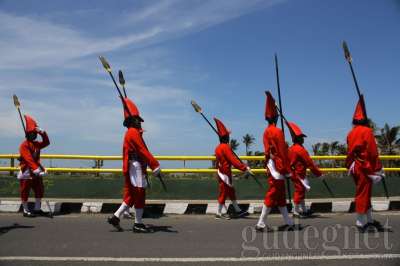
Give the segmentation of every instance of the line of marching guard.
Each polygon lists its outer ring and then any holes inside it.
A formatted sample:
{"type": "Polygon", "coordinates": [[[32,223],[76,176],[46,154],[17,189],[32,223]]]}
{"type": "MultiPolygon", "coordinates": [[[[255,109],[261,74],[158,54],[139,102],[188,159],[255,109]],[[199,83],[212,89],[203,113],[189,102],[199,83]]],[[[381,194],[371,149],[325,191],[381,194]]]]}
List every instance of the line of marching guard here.
{"type": "MultiPolygon", "coordinates": [[[[317,178],[323,174],[313,162],[303,144],[306,136],[298,125],[293,122],[285,121],[292,139],[292,146],[288,147],[283,130],[277,126],[278,118],[283,116],[278,107],[272,94],[268,91],[266,95],[265,118],[268,124],[264,131],[263,138],[265,157],[265,165],[268,188],[265,194],[263,207],[255,229],[260,232],[268,231],[267,218],[273,208],[278,208],[282,216],[284,224],[281,228],[285,230],[301,230],[301,225],[295,225],[287,210],[286,189],[286,181],[290,179],[293,183],[295,189],[293,197],[294,204],[293,215],[300,218],[310,216],[311,212],[305,205],[305,194],[311,188],[305,171],[309,169],[317,178]]],[[[141,116],[138,108],[132,100],[127,97],[122,72],[120,72],[120,82],[124,89],[122,94],[111,72],[111,68],[105,59],[101,57],[103,65],[110,75],[117,89],[122,103],[124,116],[123,125],[126,129],[122,150],[123,162],[122,166],[124,179],[123,198],[121,205],[106,221],[121,232],[120,217],[134,206],[135,218],[132,232],[141,232],[145,233],[151,231],[142,221],[146,197],[146,189],[149,185],[147,177],[147,168],[151,169],[154,176],[158,177],[163,184],[160,165],[146,146],[143,136],[142,124],[144,120],[141,116]]],[[[381,229],[382,225],[372,218],[371,192],[373,184],[384,180],[384,176],[373,131],[370,127],[363,96],[359,93],[359,99],[352,120],[353,127],[347,135],[347,152],[346,165],[356,184],[355,199],[356,225],[360,232],[364,232],[372,227],[381,229]]],[[[41,210],[41,200],[44,194],[43,178],[46,174],[46,169],[40,164],[40,151],[49,145],[50,141],[46,131],[40,128],[34,118],[26,114],[22,116],[18,99],[14,94],[14,103],[18,110],[25,133],[25,139],[19,147],[20,157],[20,170],[17,177],[20,185],[20,193],[24,217],[33,217],[47,214],[41,210]],[[30,190],[34,192],[35,199],[34,210],[29,209],[28,198],[30,190]],[[42,136],[40,141],[36,140],[38,135],[42,136]]],[[[216,128],[206,119],[218,135],[220,144],[215,148],[218,188],[218,206],[216,214],[216,219],[229,219],[233,216],[237,218],[247,216],[248,212],[241,209],[237,201],[232,178],[231,167],[236,168],[254,177],[250,167],[240,160],[230,147],[230,132],[220,119],[214,118],[216,128]],[[232,202],[234,214],[228,214],[225,203],[228,198],[232,202]]],[[[349,53],[346,57],[351,65],[351,58],[349,53]]]]}

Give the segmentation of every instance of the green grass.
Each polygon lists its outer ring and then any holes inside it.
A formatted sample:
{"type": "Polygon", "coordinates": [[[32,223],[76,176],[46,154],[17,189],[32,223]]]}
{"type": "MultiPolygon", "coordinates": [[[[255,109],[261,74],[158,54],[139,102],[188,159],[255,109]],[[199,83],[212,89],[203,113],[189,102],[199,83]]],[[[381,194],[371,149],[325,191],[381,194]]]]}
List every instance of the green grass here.
{"type": "MultiPolygon", "coordinates": [[[[103,177],[77,176],[55,176],[45,177],[46,197],[69,198],[93,198],[116,199],[121,198],[122,192],[123,181],[122,177],[103,177]]],[[[146,191],[149,199],[204,199],[206,200],[215,199],[217,195],[217,181],[215,177],[179,178],[164,177],[168,188],[168,192],[163,191],[158,180],[151,179],[152,187],[146,191]]],[[[263,199],[266,189],[261,189],[257,185],[251,178],[245,179],[233,180],[237,193],[238,199],[263,199]]],[[[327,177],[326,179],[336,197],[354,197],[354,184],[352,178],[348,177],[339,178],[333,177],[327,177]]],[[[19,197],[17,178],[12,177],[0,177],[0,197],[19,197]]],[[[331,198],[320,179],[310,178],[312,189],[307,195],[308,198],[331,198]]],[[[400,177],[396,176],[391,176],[386,179],[389,190],[390,196],[400,196],[400,177]]],[[[384,196],[382,184],[374,185],[373,192],[373,196],[384,196]]],[[[259,176],[258,178],[266,188],[267,185],[265,177],[259,176]]]]}

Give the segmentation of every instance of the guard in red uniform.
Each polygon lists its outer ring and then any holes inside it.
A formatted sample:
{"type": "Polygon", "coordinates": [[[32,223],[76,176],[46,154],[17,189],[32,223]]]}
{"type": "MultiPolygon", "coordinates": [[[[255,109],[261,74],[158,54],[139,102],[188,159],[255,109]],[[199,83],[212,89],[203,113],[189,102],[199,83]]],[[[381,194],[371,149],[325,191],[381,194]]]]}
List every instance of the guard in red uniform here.
{"type": "Polygon", "coordinates": [[[303,147],[304,139],[306,136],[296,124],[291,122],[287,124],[291,134],[293,143],[289,150],[290,165],[292,172],[291,178],[293,182],[295,188],[293,198],[294,204],[294,208],[293,215],[300,218],[310,216],[311,212],[305,205],[305,193],[311,189],[309,182],[306,175],[306,170],[310,169],[313,174],[318,177],[322,175],[322,173],[319,169],[314,163],[306,149],[303,147]]]}
{"type": "Polygon", "coordinates": [[[119,223],[121,215],[134,205],[135,209],[135,222],[133,228],[133,232],[148,232],[151,230],[143,224],[142,220],[145,204],[145,190],[148,185],[147,176],[147,167],[151,168],[155,176],[160,175],[161,170],[159,162],[155,159],[148,149],[142,137],[143,131],[141,125],[144,121],[140,116],[139,111],[135,104],[128,98],[124,98],[124,121],[123,125],[127,128],[124,139],[123,148],[123,172],[124,178],[123,201],[121,205],[114,215],[108,218],[108,222],[120,231],[122,230],[119,223]]]}
{"type": "Polygon", "coordinates": [[[364,98],[360,97],[355,110],[353,118],[353,127],[347,137],[347,141],[348,149],[346,161],[346,166],[353,177],[356,186],[355,199],[355,209],[357,216],[356,221],[356,225],[361,232],[364,232],[370,225],[381,229],[381,225],[379,222],[372,219],[372,207],[371,203],[372,185],[379,182],[384,178],[384,174],[379,156],[375,138],[373,131],[369,126],[369,123],[366,115],[365,108],[364,98]]]}
{"type": "Polygon", "coordinates": [[[236,213],[235,217],[242,217],[248,215],[248,212],[242,210],[237,203],[236,198],[235,190],[233,186],[232,177],[231,167],[233,166],[237,169],[242,171],[246,171],[248,174],[252,174],[250,168],[245,164],[240,161],[234,154],[229,144],[229,137],[230,131],[228,131],[222,122],[216,118],[214,118],[216,124],[219,137],[220,143],[215,149],[216,161],[216,165],[218,172],[219,191],[218,202],[218,207],[216,215],[216,219],[230,219],[230,217],[227,213],[227,209],[225,205],[225,202],[228,197],[231,201],[233,206],[236,213]]]}
{"type": "Polygon", "coordinates": [[[20,170],[17,177],[20,182],[20,193],[23,209],[23,216],[28,217],[34,217],[37,215],[46,215],[41,209],[41,203],[44,193],[43,176],[46,176],[46,171],[40,162],[40,150],[47,147],[50,143],[47,133],[43,130],[39,128],[36,122],[32,117],[25,115],[26,135],[26,140],[22,142],[19,149],[20,155],[20,170]],[[31,189],[34,191],[35,199],[35,204],[33,212],[30,211],[28,207],[28,201],[29,193],[31,189]],[[41,137],[43,141],[36,141],[38,133],[41,137]]]}
{"type": "Polygon", "coordinates": [[[264,130],[263,140],[265,152],[265,160],[267,167],[269,189],[266,193],[262,210],[259,220],[256,226],[256,231],[263,231],[266,226],[265,219],[273,207],[278,207],[283,217],[285,223],[284,228],[290,230],[294,230],[293,221],[288,215],[286,204],[285,183],[285,178],[290,177],[290,164],[288,154],[288,147],[285,141],[284,135],[281,129],[276,126],[277,121],[279,116],[276,107],[275,101],[270,92],[267,92],[266,106],[265,113],[265,118],[269,123],[268,127],[264,130]]]}

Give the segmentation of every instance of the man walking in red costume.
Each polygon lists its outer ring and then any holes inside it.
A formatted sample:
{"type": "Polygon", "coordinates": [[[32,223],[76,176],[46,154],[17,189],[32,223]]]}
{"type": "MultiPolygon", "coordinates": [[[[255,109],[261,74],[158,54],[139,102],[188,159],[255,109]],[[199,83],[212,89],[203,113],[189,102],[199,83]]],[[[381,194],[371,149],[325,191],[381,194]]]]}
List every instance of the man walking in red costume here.
{"type": "Polygon", "coordinates": [[[314,163],[306,149],[303,147],[304,139],[306,136],[301,130],[299,126],[292,122],[288,122],[287,125],[290,131],[292,138],[293,144],[289,150],[290,165],[292,172],[292,180],[295,188],[293,197],[294,207],[293,215],[296,217],[305,217],[310,216],[311,212],[305,205],[305,193],[311,189],[309,182],[306,175],[306,170],[310,169],[313,174],[318,177],[322,175],[322,173],[319,169],[314,163]]]}
{"type": "Polygon", "coordinates": [[[144,121],[140,116],[139,111],[135,104],[127,97],[123,99],[124,111],[124,120],[123,124],[127,129],[124,139],[123,148],[123,173],[125,180],[124,179],[123,201],[121,205],[114,215],[108,218],[108,222],[120,231],[122,231],[120,224],[120,218],[123,213],[129,210],[133,205],[135,208],[135,222],[133,228],[133,232],[144,233],[152,231],[143,224],[142,220],[145,204],[145,190],[148,185],[147,176],[147,167],[151,168],[155,176],[160,175],[161,171],[160,164],[153,156],[148,149],[142,137],[143,131],[141,125],[144,121]]]}
{"type": "Polygon", "coordinates": [[[20,193],[23,209],[23,216],[28,217],[34,217],[37,215],[46,215],[41,209],[41,203],[44,193],[43,177],[46,173],[45,169],[40,162],[40,150],[47,147],[50,143],[47,133],[43,130],[39,128],[35,120],[31,116],[25,115],[25,122],[26,140],[22,142],[19,149],[20,155],[20,171],[17,177],[20,182],[20,193]],[[33,212],[30,211],[28,207],[28,201],[29,193],[31,189],[34,191],[35,199],[35,203],[33,212]],[[41,137],[43,141],[36,141],[38,133],[41,137]]]}
{"type": "Polygon", "coordinates": [[[356,107],[353,118],[353,127],[347,137],[347,141],[348,149],[346,161],[346,166],[353,177],[356,187],[355,197],[356,225],[360,232],[364,232],[369,226],[373,226],[379,229],[382,228],[381,224],[377,221],[373,220],[372,215],[372,207],[371,203],[372,185],[379,182],[384,178],[384,174],[379,156],[375,138],[373,131],[369,126],[369,122],[366,115],[364,99],[362,95],[361,95],[356,107]]]}
{"type": "Polygon", "coordinates": [[[248,174],[252,174],[250,168],[245,164],[240,161],[234,154],[229,144],[229,137],[230,131],[228,131],[222,122],[216,118],[214,118],[217,128],[220,144],[216,147],[215,151],[216,159],[216,166],[218,170],[219,193],[218,200],[218,207],[216,215],[216,219],[230,219],[230,217],[227,213],[227,209],[225,205],[226,198],[230,199],[234,208],[237,217],[242,217],[248,215],[248,212],[241,210],[236,200],[236,195],[235,190],[233,186],[232,177],[231,167],[233,166],[238,169],[242,171],[246,171],[248,174]]]}
{"type": "Polygon", "coordinates": [[[263,231],[266,226],[265,220],[273,207],[278,207],[283,217],[285,224],[282,229],[293,230],[294,226],[293,220],[289,217],[286,205],[285,182],[285,178],[290,177],[290,169],[288,153],[288,149],[282,130],[277,127],[276,124],[279,116],[277,110],[275,101],[270,92],[267,92],[266,106],[265,113],[265,118],[269,123],[268,127],[264,130],[263,140],[265,152],[265,160],[267,167],[268,181],[269,187],[266,193],[262,210],[259,220],[256,226],[256,231],[263,231]]]}

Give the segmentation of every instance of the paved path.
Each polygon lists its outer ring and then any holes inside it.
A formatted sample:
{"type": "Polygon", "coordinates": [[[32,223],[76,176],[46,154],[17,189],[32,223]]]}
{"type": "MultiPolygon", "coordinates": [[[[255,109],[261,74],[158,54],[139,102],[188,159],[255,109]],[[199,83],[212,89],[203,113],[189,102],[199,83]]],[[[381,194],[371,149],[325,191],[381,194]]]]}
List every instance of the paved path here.
{"type": "Polygon", "coordinates": [[[194,265],[261,265],[268,263],[278,265],[342,265],[346,263],[354,265],[363,265],[367,263],[377,265],[400,265],[400,213],[396,212],[377,213],[375,217],[383,223],[387,223],[388,230],[378,233],[358,234],[352,226],[354,214],[326,214],[312,219],[300,220],[305,227],[302,231],[288,232],[277,230],[282,220],[276,214],[268,220],[276,231],[267,233],[255,233],[252,227],[256,222],[256,217],[226,221],[216,220],[211,216],[205,215],[199,216],[191,215],[163,217],[159,219],[145,219],[146,223],[153,225],[155,232],[151,234],[134,234],[130,229],[132,221],[126,219],[121,222],[126,232],[115,232],[105,221],[106,215],[73,215],[57,216],[53,219],[45,218],[24,219],[20,214],[0,214],[0,265],[123,265],[134,264],[145,265],[187,263],[194,265]]]}

